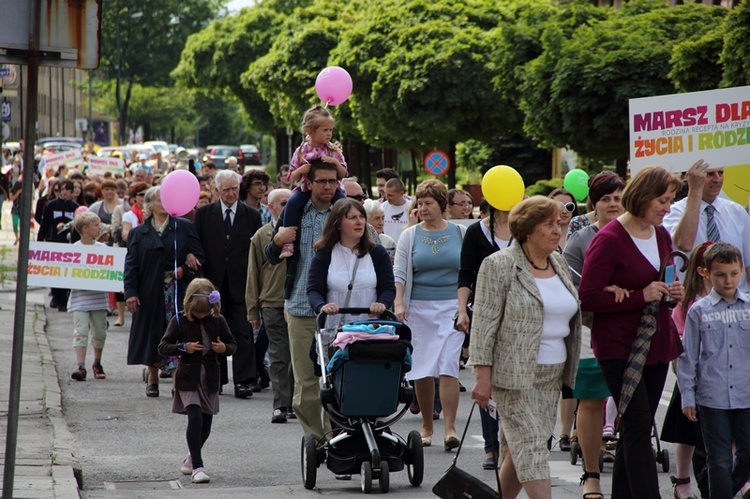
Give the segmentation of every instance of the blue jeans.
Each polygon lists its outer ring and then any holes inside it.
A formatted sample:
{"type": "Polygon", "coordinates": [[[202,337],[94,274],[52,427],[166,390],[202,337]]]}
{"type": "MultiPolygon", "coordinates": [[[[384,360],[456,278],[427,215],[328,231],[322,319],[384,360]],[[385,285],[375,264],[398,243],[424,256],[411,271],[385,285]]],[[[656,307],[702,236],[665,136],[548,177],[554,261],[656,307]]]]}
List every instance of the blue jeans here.
{"type": "Polygon", "coordinates": [[[482,431],[484,442],[484,449],[486,454],[491,453],[499,456],[499,444],[498,440],[499,428],[499,423],[498,418],[494,419],[489,415],[487,410],[481,409],[480,412],[482,431]]]}
{"type": "Polygon", "coordinates": [[[700,423],[707,455],[710,497],[715,498],[731,498],[738,492],[750,476],[750,409],[716,409],[698,405],[698,419],[700,423]],[[734,461],[732,454],[732,445],[733,441],[736,447],[736,453],[734,461]]]}

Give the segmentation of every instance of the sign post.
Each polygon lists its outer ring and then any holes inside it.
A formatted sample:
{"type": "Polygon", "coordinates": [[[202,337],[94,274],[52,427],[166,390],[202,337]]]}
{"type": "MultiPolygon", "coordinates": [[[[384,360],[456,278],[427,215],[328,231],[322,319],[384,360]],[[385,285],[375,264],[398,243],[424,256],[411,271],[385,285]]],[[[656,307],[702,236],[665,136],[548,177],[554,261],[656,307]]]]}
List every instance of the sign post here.
{"type": "Polygon", "coordinates": [[[424,160],[424,167],[427,172],[428,173],[437,177],[445,175],[450,170],[450,160],[448,154],[440,150],[434,150],[427,153],[424,160]]]}
{"type": "MultiPolygon", "coordinates": [[[[99,66],[100,26],[102,10],[102,0],[81,0],[66,2],[51,0],[0,0],[0,11],[4,14],[3,28],[0,32],[0,63],[26,64],[28,68],[28,80],[26,84],[26,114],[24,124],[24,154],[23,179],[22,206],[31,206],[34,174],[34,141],[38,112],[38,81],[40,65],[93,69],[99,66]]],[[[31,210],[21,210],[18,270],[14,323],[4,467],[2,499],[11,499],[13,495],[16,459],[23,349],[28,278],[27,270],[29,258],[31,210]]],[[[0,77],[14,80],[12,67],[1,66],[0,77]]]]}

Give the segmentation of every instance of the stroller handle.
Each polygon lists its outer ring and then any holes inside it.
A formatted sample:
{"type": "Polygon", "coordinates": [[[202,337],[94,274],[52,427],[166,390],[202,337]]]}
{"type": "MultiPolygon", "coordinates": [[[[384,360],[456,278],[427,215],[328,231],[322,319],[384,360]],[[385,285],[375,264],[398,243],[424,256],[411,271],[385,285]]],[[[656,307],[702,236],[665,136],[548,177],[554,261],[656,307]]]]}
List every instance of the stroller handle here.
{"type": "MultiPolygon", "coordinates": [[[[339,309],[339,314],[347,314],[351,315],[370,314],[370,308],[358,307],[360,308],[343,308],[339,309]]],[[[316,323],[320,329],[325,325],[325,320],[328,314],[322,310],[316,318],[316,323]]],[[[379,315],[387,320],[398,322],[397,316],[388,310],[387,310],[379,315]]]]}

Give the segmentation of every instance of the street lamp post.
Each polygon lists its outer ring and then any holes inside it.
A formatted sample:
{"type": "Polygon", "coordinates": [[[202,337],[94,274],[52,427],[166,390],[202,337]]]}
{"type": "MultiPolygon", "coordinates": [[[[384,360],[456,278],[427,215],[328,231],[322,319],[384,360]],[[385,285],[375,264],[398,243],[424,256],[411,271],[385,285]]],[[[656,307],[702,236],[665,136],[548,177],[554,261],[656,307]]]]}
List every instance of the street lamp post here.
{"type": "MultiPolygon", "coordinates": [[[[122,145],[124,137],[124,126],[122,112],[121,87],[121,73],[122,55],[120,37],[120,17],[121,12],[118,10],[116,26],[116,36],[117,56],[118,60],[117,67],[116,94],[118,113],[118,139],[119,145],[122,145]]],[[[144,13],[140,11],[130,15],[130,18],[134,19],[142,17],[144,13]]],[[[123,12],[127,12],[127,8],[125,8],[123,12]]]]}

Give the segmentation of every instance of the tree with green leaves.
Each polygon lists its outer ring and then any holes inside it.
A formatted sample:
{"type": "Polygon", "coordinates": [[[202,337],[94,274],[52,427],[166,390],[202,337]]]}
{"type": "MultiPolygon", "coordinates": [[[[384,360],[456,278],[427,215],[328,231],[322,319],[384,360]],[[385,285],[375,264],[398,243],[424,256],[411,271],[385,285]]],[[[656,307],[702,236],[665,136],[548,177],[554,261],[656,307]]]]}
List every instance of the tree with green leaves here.
{"type": "Polygon", "coordinates": [[[372,5],[366,15],[343,32],[341,42],[331,55],[331,63],[347,68],[352,75],[355,91],[350,100],[351,112],[362,136],[368,143],[390,147],[411,148],[453,144],[471,138],[486,138],[515,125],[517,117],[514,104],[497,95],[490,84],[495,75],[490,56],[493,50],[489,34],[503,18],[503,12],[496,2],[485,0],[471,0],[460,2],[449,0],[385,0],[372,5]]]}
{"type": "Polygon", "coordinates": [[[252,85],[244,86],[242,75],[254,61],[266,55],[279,34],[283,22],[296,8],[303,7],[310,2],[271,1],[261,2],[253,8],[244,8],[236,15],[215,21],[205,29],[189,37],[185,45],[180,62],[172,74],[178,84],[190,88],[225,92],[236,97],[242,104],[254,128],[268,131],[274,127],[274,119],[269,110],[269,105],[252,85]]]}
{"type": "Polygon", "coordinates": [[[188,35],[199,31],[218,15],[226,0],[118,0],[109,0],[104,3],[102,10],[101,37],[101,58],[99,75],[116,81],[116,106],[119,111],[121,141],[125,136],[129,106],[134,84],[149,86],[166,86],[170,84],[169,73],[179,63],[182,50],[188,35]],[[122,96],[121,85],[125,91],[122,96]]]}
{"type": "Polygon", "coordinates": [[[358,18],[359,2],[346,0],[324,0],[297,9],[286,18],[268,52],[263,56],[252,62],[242,76],[242,82],[245,89],[257,91],[267,104],[278,128],[298,128],[301,117],[307,108],[321,100],[315,95],[314,85],[316,78],[320,71],[329,65],[329,54],[338,44],[341,33],[353,20],[358,18]]]}
{"type": "Polygon", "coordinates": [[[723,66],[723,75],[722,86],[729,87],[750,85],[750,64],[748,64],[748,54],[750,54],[750,1],[745,0],[728,14],[724,28],[724,46],[721,55],[721,62],[723,66]]]}
{"type": "Polygon", "coordinates": [[[553,22],[549,23],[543,37],[544,53],[524,67],[521,106],[525,116],[524,128],[529,135],[544,145],[559,147],[569,146],[584,156],[605,160],[618,160],[618,173],[624,176],[628,147],[628,103],[631,98],[675,93],[675,87],[669,75],[673,49],[681,42],[697,40],[709,31],[718,29],[727,10],[698,4],[670,6],[660,0],[633,0],[601,21],[593,15],[573,30],[569,36],[561,36],[553,22]]]}

